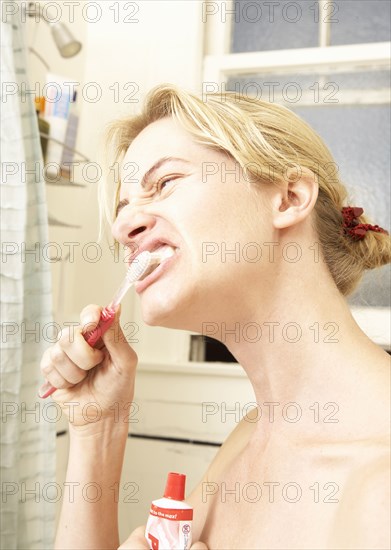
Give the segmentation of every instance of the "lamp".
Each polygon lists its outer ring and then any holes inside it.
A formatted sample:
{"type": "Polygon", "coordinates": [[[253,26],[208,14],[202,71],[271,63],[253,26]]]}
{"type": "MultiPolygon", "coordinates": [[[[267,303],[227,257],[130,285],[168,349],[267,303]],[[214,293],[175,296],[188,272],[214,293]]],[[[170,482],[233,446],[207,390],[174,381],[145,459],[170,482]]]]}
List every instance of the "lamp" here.
{"type": "Polygon", "coordinates": [[[33,17],[44,20],[50,27],[54,41],[62,57],[67,58],[75,56],[82,48],[82,44],[74,38],[68,28],[64,23],[56,21],[54,22],[46,15],[38,3],[30,2],[29,3],[26,11],[29,17],[33,17]]]}

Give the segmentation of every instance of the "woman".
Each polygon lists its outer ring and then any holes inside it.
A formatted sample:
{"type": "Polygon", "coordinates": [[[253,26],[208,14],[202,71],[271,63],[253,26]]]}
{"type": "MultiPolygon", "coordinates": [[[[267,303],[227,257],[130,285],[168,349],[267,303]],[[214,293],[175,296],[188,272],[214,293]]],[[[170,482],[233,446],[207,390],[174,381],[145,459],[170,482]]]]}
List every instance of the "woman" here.
{"type": "MultiPolygon", "coordinates": [[[[389,356],[366,336],[353,319],[345,298],[356,288],[364,271],[390,262],[390,239],[385,229],[367,224],[361,210],[346,203],[346,190],[337,178],[330,153],[317,135],[303,121],[283,107],[232,94],[210,95],[203,101],[179,89],[161,86],[150,93],[141,115],[116,123],[110,134],[122,166],[117,212],[111,229],[116,240],[136,253],[168,245],[174,252],[155,274],[136,284],[145,323],[203,333],[203,322],[244,326],[250,323],[269,327],[269,334],[257,340],[228,334],[223,341],[245,370],[253,386],[257,403],[283,404],[296,403],[302,411],[312,411],[294,423],[279,415],[254,422],[255,409],[242,420],[222,446],[198,487],[186,500],[194,506],[194,542],[193,548],[296,548],[389,548],[387,507],[389,420],[388,416],[389,356]],[[223,496],[223,487],[233,487],[237,482],[240,488],[258,484],[265,488],[262,499],[223,496]],[[281,488],[293,485],[302,498],[281,494],[281,488]],[[221,249],[239,248],[239,255],[221,256],[221,249]],[[296,328],[299,339],[283,332],[286,326],[296,328]],[[205,499],[205,482],[217,490],[205,499]],[[315,402],[323,412],[320,421],[313,412],[315,402]],[[213,253],[205,254],[207,244],[213,243],[213,253]]],[[[119,312],[112,328],[103,337],[103,349],[91,349],[80,335],[85,325],[99,320],[100,306],[89,305],[81,314],[81,324],[74,338],[64,329],[60,340],[42,358],[42,372],[57,389],[53,398],[68,412],[67,402],[76,402],[70,424],[70,451],[67,479],[74,483],[97,482],[103,489],[102,497],[94,505],[76,497],[74,502],[64,501],[55,548],[118,548],[117,509],[110,486],[119,481],[128,429],[126,422],[114,422],[114,410],[125,418],[127,404],[132,401],[137,357],[124,338],[119,338],[119,312]],[[104,412],[99,422],[90,422],[80,412],[86,403],[97,401],[104,412]]],[[[143,526],[135,531],[121,548],[147,548],[143,526]]]]}

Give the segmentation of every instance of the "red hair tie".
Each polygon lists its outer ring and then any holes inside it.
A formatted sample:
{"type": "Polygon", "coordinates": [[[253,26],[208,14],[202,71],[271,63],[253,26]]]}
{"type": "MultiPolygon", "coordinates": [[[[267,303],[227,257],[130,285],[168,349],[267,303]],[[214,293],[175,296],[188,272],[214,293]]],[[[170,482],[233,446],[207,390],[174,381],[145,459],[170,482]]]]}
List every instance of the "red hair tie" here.
{"type": "Polygon", "coordinates": [[[388,234],[388,232],[382,228],[377,225],[373,225],[366,223],[359,223],[358,218],[362,215],[364,211],[361,207],[352,207],[348,206],[342,208],[343,222],[343,230],[345,235],[349,235],[351,237],[355,240],[359,240],[363,239],[368,231],[373,231],[388,234]]]}

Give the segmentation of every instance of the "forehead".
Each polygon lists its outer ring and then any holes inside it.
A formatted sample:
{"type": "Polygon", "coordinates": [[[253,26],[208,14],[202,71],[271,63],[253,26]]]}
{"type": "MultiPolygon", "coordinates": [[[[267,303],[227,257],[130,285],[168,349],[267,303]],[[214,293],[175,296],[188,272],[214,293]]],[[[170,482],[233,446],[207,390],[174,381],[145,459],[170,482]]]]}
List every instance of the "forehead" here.
{"type": "Polygon", "coordinates": [[[195,142],[194,138],[175,120],[170,117],[167,117],[154,122],[147,126],[133,141],[126,152],[121,169],[123,175],[126,171],[126,164],[132,163],[142,173],[149,169],[159,158],[168,157],[181,157],[185,158],[198,156],[204,148],[195,142]]]}

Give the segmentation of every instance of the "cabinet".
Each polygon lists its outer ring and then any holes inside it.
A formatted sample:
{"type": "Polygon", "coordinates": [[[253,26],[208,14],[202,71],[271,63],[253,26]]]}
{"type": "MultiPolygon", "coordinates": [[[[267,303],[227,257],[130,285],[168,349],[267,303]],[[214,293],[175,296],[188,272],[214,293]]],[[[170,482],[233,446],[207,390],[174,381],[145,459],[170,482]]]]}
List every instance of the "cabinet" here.
{"type": "Polygon", "coordinates": [[[130,432],[124,464],[122,487],[123,497],[120,501],[120,536],[127,536],[132,529],[145,522],[151,501],[162,496],[167,474],[170,470],[187,474],[187,494],[189,494],[201,479],[220,446],[248,409],[255,405],[252,387],[241,367],[236,364],[222,364],[191,363],[173,364],[141,363],[138,368],[134,406],[130,416],[130,432]],[[124,502],[130,490],[137,490],[139,502],[131,503],[124,502]],[[134,482],[138,485],[124,487],[130,482],[134,482]]]}
{"type": "MultiPolygon", "coordinates": [[[[122,541],[128,537],[131,531],[146,521],[151,501],[162,496],[168,471],[176,471],[187,475],[186,495],[198,484],[221,444],[254,402],[253,390],[242,368],[236,364],[212,363],[192,363],[170,364],[141,362],[138,367],[134,405],[130,411],[128,439],[121,482],[118,493],[120,537],[122,541]]],[[[58,483],[62,484],[65,478],[67,456],[68,434],[58,436],[58,483]]]]}

